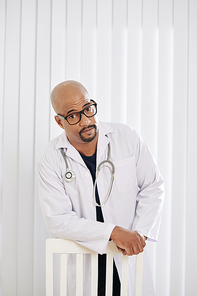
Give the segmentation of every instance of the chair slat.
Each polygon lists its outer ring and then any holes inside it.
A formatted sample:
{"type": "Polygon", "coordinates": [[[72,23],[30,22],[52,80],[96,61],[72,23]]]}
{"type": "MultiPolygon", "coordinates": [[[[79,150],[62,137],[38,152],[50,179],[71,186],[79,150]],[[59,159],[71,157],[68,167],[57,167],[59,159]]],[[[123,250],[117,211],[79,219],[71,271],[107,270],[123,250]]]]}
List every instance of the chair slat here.
{"type": "Polygon", "coordinates": [[[83,296],[83,254],[76,254],[76,295],[79,296],[83,296]]]}
{"type": "Polygon", "coordinates": [[[141,253],[136,256],[136,269],[135,276],[136,274],[135,283],[135,296],[142,296],[142,291],[143,275],[143,253],[141,253]]]}
{"type": "Polygon", "coordinates": [[[128,258],[130,257],[126,256],[123,256],[122,254],[122,264],[121,279],[121,296],[123,296],[127,295],[128,279],[128,258]]]}
{"type": "Polygon", "coordinates": [[[96,253],[92,254],[91,255],[91,296],[93,296],[97,295],[98,283],[98,254],[96,253]]]}
{"type": "Polygon", "coordinates": [[[60,296],[67,296],[67,254],[61,254],[60,261],[60,296]]]}
{"type": "Polygon", "coordinates": [[[50,241],[47,240],[46,243],[46,296],[53,296],[53,253],[52,253],[53,251],[51,247],[50,246],[50,241]]]}
{"type": "Polygon", "coordinates": [[[112,296],[112,287],[113,271],[113,254],[107,254],[106,267],[106,296],[112,296]]]}

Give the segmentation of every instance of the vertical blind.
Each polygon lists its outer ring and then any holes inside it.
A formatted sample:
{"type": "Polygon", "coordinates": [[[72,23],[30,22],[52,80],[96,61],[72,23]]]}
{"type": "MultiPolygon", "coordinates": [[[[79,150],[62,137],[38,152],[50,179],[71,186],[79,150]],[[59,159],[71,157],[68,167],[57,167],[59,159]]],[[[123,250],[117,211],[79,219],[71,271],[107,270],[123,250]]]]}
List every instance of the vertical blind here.
{"type": "Polygon", "coordinates": [[[37,163],[48,142],[62,132],[55,123],[49,99],[51,89],[58,83],[68,79],[74,79],[84,84],[90,95],[98,104],[100,120],[126,123],[136,128],[146,141],[158,163],[165,182],[166,195],[159,239],[157,244],[149,243],[148,247],[157,296],[197,295],[196,224],[197,192],[195,188],[197,160],[196,154],[197,148],[196,128],[197,124],[197,85],[196,81],[197,73],[197,0],[29,0],[0,0],[0,134],[1,139],[0,150],[1,167],[0,172],[0,236],[1,293],[6,296],[21,295],[45,296],[45,240],[48,236],[42,216],[38,200],[37,163]]]}

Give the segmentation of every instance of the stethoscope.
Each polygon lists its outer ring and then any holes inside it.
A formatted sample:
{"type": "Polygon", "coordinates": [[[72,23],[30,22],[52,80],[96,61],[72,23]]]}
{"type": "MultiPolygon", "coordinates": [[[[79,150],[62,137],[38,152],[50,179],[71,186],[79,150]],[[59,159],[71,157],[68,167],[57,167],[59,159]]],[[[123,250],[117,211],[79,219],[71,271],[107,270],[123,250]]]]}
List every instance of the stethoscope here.
{"type": "MultiPolygon", "coordinates": [[[[109,160],[110,158],[111,149],[110,147],[110,143],[108,143],[108,150],[107,159],[101,162],[98,167],[97,166],[95,180],[93,189],[93,203],[95,206],[102,207],[106,204],[110,196],[113,184],[115,171],[115,167],[113,163],[109,160]],[[110,170],[111,176],[110,184],[108,190],[104,203],[100,204],[97,203],[96,200],[95,194],[96,190],[97,181],[99,173],[103,167],[107,167],[110,170]]],[[[73,181],[76,177],[75,173],[71,170],[69,168],[65,153],[63,148],[61,148],[61,152],[65,162],[66,166],[66,171],[65,176],[64,176],[66,181],[69,182],[73,181]]]]}

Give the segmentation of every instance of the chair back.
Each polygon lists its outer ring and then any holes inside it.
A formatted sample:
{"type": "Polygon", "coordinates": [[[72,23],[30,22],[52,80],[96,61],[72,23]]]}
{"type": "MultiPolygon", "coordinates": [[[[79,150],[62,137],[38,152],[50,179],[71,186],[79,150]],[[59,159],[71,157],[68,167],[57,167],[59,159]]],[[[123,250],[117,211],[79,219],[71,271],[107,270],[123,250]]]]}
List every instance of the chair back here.
{"type": "MultiPolygon", "coordinates": [[[[53,296],[53,254],[56,253],[60,254],[60,296],[67,296],[67,254],[76,254],[76,296],[83,296],[83,254],[91,254],[91,296],[97,296],[98,274],[98,253],[95,252],[70,240],[50,238],[46,240],[46,296],[53,296]]],[[[113,267],[113,255],[118,253],[121,254],[118,250],[116,246],[113,241],[110,241],[104,253],[107,254],[106,267],[106,296],[112,296],[112,289],[113,267]]],[[[143,253],[136,256],[136,267],[135,290],[135,296],[142,296],[142,287],[143,265],[143,253]]],[[[128,256],[122,256],[121,277],[121,296],[127,296],[128,276],[128,256]]]]}

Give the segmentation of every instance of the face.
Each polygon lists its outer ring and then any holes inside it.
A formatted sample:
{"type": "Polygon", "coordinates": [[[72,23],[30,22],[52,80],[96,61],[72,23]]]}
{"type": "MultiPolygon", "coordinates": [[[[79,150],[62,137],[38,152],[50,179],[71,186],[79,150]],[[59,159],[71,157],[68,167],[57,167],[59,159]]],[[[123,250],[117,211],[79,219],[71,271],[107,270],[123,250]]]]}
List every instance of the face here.
{"type": "MultiPolygon", "coordinates": [[[[88,118],[83,114],[81,114],[81,121],[74,125],[70,125],[65,119],[61,119],[57,116],[54,117],[59,126],[65,130],[68,138],[70,142],[74,147],[78,148],[79,145],[83,145],[88,143],[92,144],[97,142],[97,128],[98,126],[97,117],[95,116],[88,118]]],[[[69,94],[68,93],[65,97],[65,93],[58,94],[58,101],[60,102],[59,107],[58,114],[64,117],[70,114],[70,115],[74,112],[78,112],[89,106],[92,102],[89,98],[88,94],[82,89],[80,90],[74,91],[69,94]]]]}

